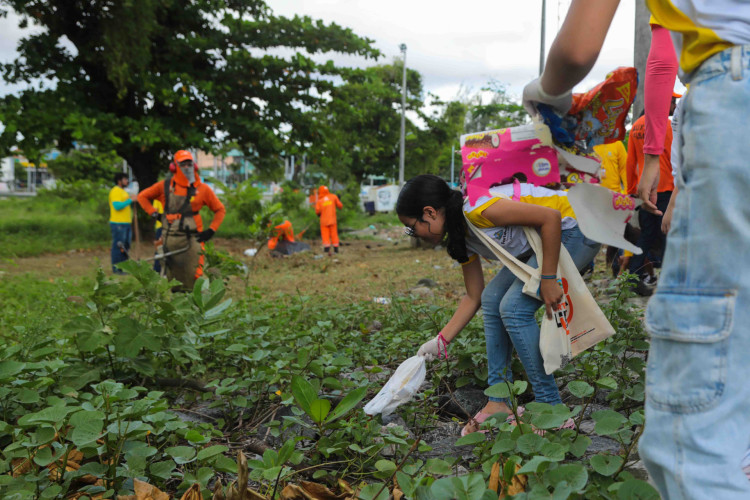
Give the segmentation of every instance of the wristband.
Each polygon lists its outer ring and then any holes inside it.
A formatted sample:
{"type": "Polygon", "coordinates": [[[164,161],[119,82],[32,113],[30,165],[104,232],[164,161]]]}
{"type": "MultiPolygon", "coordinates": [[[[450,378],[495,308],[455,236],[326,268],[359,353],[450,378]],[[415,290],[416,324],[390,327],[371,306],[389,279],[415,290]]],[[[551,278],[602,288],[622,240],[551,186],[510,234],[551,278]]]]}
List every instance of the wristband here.
{"type": "Polygon", "coordinates": [[[557,278],[557,276],[555,275],[546,275],[542,274],[541,277],[541,279],[551,279],[556,280],[557,278]]]}
{"type": "Polygon", "coordinates": [[[450,342],[445,339],[441,331],[437,336],[438,344],[438,358],[442,357],[447,360],[447,346],[450,342]]]}

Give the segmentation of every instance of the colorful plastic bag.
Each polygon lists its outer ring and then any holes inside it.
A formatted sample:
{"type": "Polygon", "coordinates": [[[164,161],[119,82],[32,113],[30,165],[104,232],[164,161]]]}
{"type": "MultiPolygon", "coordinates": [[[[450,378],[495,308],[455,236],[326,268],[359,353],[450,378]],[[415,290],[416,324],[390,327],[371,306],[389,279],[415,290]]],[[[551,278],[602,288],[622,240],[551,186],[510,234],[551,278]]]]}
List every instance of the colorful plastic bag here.
{"type": "Polygon", "coordinates": [[[592,155],[594,145],[614,142],[625,138],[625,121],[636,94],[638,82],[637,70],[632,67],[619,67],[607,75],[605,80],[586,93],[573,95],[573,104],[568,113],[562,117],[556,115],[549,107],[542,105],[538,108],[545,122],[550,128],[553,139],[556,144],[577,155],[592,155]]]}

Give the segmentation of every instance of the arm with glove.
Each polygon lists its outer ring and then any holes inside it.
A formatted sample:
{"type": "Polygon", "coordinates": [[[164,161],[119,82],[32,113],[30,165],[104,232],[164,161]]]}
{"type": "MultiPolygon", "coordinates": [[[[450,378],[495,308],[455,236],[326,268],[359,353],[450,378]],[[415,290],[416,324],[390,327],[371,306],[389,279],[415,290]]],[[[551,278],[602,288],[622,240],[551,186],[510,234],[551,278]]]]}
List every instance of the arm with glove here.
{"type": "Polygon", "coordinates": [[[437,336],[426,342],[419,349],[416,355],[423,356],[428,361],[447,358],[447,349],[448,345],[472,319],[481,305],[481,296],[484,289],[484,278],[480,261],[477,257],[462,266],[466,291],[452,317],[437,336]]]}
{"type": "Polygon", "coordinates": [[[565,114],[570,108],[572,101],[571,93],[574,86],[582,81],[590,71],[597,59],[612,20],[619,4],[619,0],[574,0],[563,24],[551,47],[542,76],[527,84],[523,91],[523,106],[532,117],[539,115],[536,106],[540,104],[547,104],[559,114],[565,114]]]}
{"type": "Polygon", "coordinates": [[[196,238],[198,242],[203,243],[209,241],[215,234],[222,222],[226,214],[226,210],[223,204],[216,196],[213,190],[204,185],[207,190],[205,196],[205,204],[215,213],[211,223],[210,227],[200,232],[196,238]]]}

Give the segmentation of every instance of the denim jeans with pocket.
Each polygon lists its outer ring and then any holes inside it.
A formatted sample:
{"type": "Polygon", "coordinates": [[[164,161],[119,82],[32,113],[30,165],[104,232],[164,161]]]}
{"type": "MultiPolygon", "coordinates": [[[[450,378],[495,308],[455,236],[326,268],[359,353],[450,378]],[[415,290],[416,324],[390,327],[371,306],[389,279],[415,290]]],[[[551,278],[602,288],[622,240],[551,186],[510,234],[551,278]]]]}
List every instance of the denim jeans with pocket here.
{"type": "MultiPolygon", "coordinates": [[[[517,352],[530,382],[537,402],[556,404],[562,403],[557,385],[553,374],[546,375],[539,345],[540,330],[535,317],[536,312],[544,303],[523,293],[524,283],[515,277],[509,269],[503,268],[486,286],[482,295],[482,307],[488,363],[488,382],[489,386],[505,381],[512,381],[511,358],[514,347],[517,352]]],[[[576,226],[562,232],[561,240],[579,270],[584,268],[593,260],[600,248],[600,244],[586,238],[576,226]]],[[[537,257],[533,255],[527,262],[531,267],[537,267],[537,257]]],[[[490,398],[490,400],[508,402],[504,399],[490,398]]]]}
{"type": "Polygon", "coordinates": [[[750,249],[750,141],[746,136],[750,111],[750,46],[735,46],[709,57],[690,77],[691,86],[681,107],[680,172],[675,180],[679,189],[658,287],[647,308],[646,326],[651,336],[647,373],[645,430],[640,440],[640,453],[653,481],[665,499],[750,499],[750,482],[741,469],[741,463],[750,442],[750,249]]]}

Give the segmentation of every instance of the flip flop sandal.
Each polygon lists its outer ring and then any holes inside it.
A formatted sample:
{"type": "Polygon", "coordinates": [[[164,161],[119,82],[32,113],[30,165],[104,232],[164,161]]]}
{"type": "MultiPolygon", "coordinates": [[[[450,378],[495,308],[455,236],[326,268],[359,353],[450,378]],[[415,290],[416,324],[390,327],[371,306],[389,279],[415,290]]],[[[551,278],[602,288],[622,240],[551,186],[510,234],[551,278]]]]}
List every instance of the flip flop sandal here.
{"type": "MultiPolygon", "coordinates": [[[[468,431],[469,426],[473,423],[475,424],[477,428],[485,421],[494,414],[500,412],[490,413],[485,413],[480,410],[463,428],[461,432],[462,437],[467,435],[473,432],[479,432],[485,434],[489,431],[487,430],[468,431]]],[[[515,423],[515,417],[511,414],[506,418],[506,422],[511,423],[515,423]]],[[[520,405],[517,409],[518,416],[521,416],[526,409],[520,405]]]]}
{"type": "MultiPolygon", "coordinates": [[[[506,422],[513,424],[511,425],[516,425],[516,417],[512,413],[507,417],[506,422]]],[[[518,406],[516,412],[519,418],[523,415],[525,411],[525,407],[523,406],[518,406]]]]}

